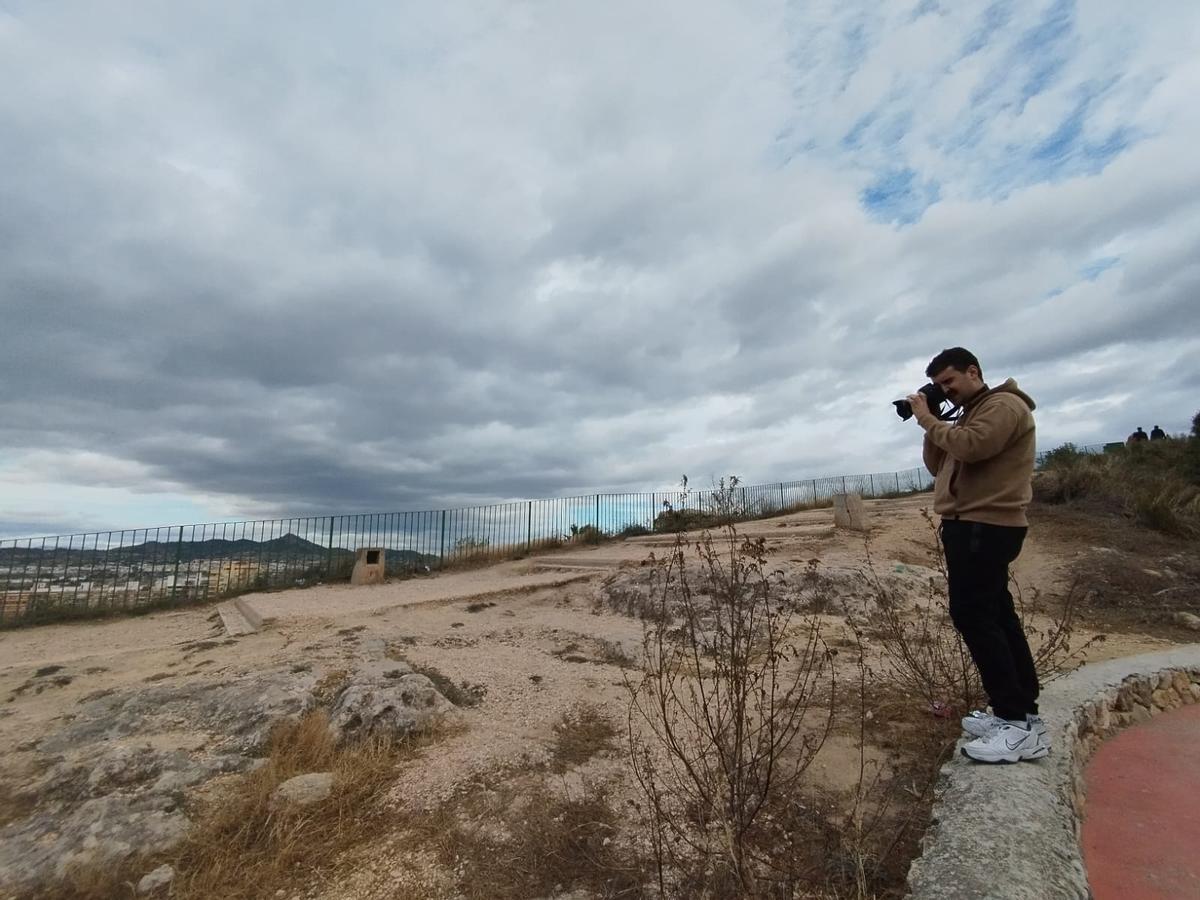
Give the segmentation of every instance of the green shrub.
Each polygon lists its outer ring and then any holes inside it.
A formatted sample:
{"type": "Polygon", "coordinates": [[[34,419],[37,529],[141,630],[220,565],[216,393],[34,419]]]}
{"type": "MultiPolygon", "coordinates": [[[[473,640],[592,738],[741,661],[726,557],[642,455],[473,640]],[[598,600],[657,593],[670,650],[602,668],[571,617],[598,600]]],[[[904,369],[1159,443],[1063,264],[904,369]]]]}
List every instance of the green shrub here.
{"type": "Polygon", "coordinates": [[[1034,479],[1034,498],[1052,504],[1063,504],[1081,500],[1099,501],[1121,511],[1141,525],[1160,532],[1186,536],[1200,534],[1200,438],[1187,438],[1145,442],[1118,453],[1094,454],[1081,453],[1072,445],[1066,444],[1046,454],[1034,479]]]}
{"type": "Polygon", "coordinates": [[[654,533],[672,533],[707,527],[714,524],[714,518],[700,509],[674,509],[668,508],[657,515],[654,521],[654,533]]]}
{"type": "Polygon", "coordinates": [[[591,524],[586,524],[582,526],[572,524],[570,527],[571,541],[574,542],[588,544],[598,544],[605,540],[607,536],[602,530],[591,524]]]}

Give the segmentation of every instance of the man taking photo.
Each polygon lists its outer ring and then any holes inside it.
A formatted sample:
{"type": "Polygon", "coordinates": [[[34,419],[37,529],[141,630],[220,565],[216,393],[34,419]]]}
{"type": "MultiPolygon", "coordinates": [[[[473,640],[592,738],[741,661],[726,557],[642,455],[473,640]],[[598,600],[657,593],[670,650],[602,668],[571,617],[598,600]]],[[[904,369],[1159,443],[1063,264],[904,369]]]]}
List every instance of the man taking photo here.
{"type": "Polygon", "coordinates": [[[1019,555],[1027,530],[1026,508],[1031,499],[1035,451],[1034,401],[1010,379],[994,389],[984,383],[978,359],[965,348],[944,349],[931,362],[925,372],[960,411],[954,422],[941,420],[931,409],[922,391],[908,397],[915,420],[925,431],[923,456],[926,467],[935,476],[934,511],[942,517],[940,531],[947,567],[950,616],[976,663],[992,712],[976,711],[962,719],[963,728],[974,738],[961,751],[975,761],[993,763],[1038,759],[1047,755],[1051,746],[1037,708],[1039,686],[1032,655],[1008,588],[1009,566],[1019,555]]]}

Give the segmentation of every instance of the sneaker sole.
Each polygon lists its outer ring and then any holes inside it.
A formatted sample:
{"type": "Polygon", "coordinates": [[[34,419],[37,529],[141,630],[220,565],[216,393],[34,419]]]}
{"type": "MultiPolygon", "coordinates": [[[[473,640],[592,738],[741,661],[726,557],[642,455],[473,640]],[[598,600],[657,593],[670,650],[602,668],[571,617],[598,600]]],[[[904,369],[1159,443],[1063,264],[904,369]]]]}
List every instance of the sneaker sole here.
{"type": "MultiPolygon", "coordinates": [[[[980,738],[989,736],[995,729],[995,727],[990,728],[982,727],[978,729],[964,726],[962,728],[963,733],[970,735],[974,738],[980,738]]],[[[1044,729],[1040,732],[1043,737],[1048,732],[1044,729]]]]}
{"type": "Polygon", "coordinates": [[[1025,753],[1017,751],[1010,754],[1003,754],[993,758],[971,756],[964,747],[959,749],[963,756],[975,762],[987,764],[996,764],[1001,763],[1010,764],[1022,761],[1030,761],[1040,759],[1049,755],[1050,748],[1044,747],[1025,753]]]}

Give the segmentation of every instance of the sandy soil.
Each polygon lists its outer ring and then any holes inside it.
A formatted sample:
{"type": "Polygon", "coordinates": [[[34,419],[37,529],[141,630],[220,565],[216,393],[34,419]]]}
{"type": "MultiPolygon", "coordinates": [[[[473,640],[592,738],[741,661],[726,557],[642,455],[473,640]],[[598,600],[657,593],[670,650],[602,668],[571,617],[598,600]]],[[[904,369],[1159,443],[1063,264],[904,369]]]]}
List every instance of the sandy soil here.
{"type": "MultiPolygon", "coordinates": [[[[304,661],[329,669],[363,654],[364,642],[381,639],[417,666],[433,666],[455,682],[481,686],[486,692],[482,705],[462,711],[468,727],[416,762],[401,780],[396,802],[430,805],[489,772],[546,760],[554,738],[553,725],[583,701],[603,707],[618,723],[624,723],[627,700],[620,655],[639,658],[642,629],[639,622],[597,604],[600,581],[614,572],[638,568],[651,553],[665,554],[673,541],[656,536],[556,552],[470,571],[452,572],[368,587],[326,586],[252,595],[246,598],[268,621],[262,632],[227,640],[212,607],[163,612],[133,618],[0,632],[0,745],[20,750],[69,715],[80,699],[93,692],[170,679],[222,679],[232,672],[304,661]],[[54,679],[36,675],[38,669],[58,665],[54,679]]],[[[860,534],[834,530],[831,510],[812,510],[741,526],[744,536],[765,538],[772,566],[798,574],[815,558],[823,569],[862,568],[869,556],[877,571],[922,571],[931,565],[935,536],[922,513],[930,498],[922,497],[866,502],[872,528],[869,543],[860,534]]],[[[1051,596],[1064,589],[1070,557],[1060,538],[1034,525],[1014,572],[1023,589],[1051,596]]],[[[833,788],[848,786],[857,772],[857,758],[835,739],[826,746],[813,769],[833,788]]],[[[1094,659],[1159,649],[1168,642],[1142,633],[1116,634],[1092,652],[1094,659]]],[[[386,888],[390,864],[383,858],[355,879],[355,896],[368,897],[386,888]]],[[[27,753],[10,756],[10,773],[20,771],[27,753]]],[[[331,887],[327,896],[350,896],[331,887]]]]}

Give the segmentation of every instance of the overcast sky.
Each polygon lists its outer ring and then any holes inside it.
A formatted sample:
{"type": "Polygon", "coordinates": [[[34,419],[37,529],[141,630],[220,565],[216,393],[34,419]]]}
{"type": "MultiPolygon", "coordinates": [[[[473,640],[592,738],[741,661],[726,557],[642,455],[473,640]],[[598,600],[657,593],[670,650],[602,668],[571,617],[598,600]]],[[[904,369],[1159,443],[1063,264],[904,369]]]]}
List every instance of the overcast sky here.
{"type": "Polygon", "coordinates": [[[1039,446],[1121,440],[1138,425],[1185,432],[1200,400],[1200,3],[1190,0],[798,2],[485,2],[458,3],[0,2],[0,534],[11,536],[285,514],[395,510],[661,486],[735,473],[751,483],[918,466],[920,429],[897,419],[889,402],[924,383],[923,367],[941,347],[964,344],[978,354],[991,384],[1013,376],[1038,402],[1039,446]]]}

